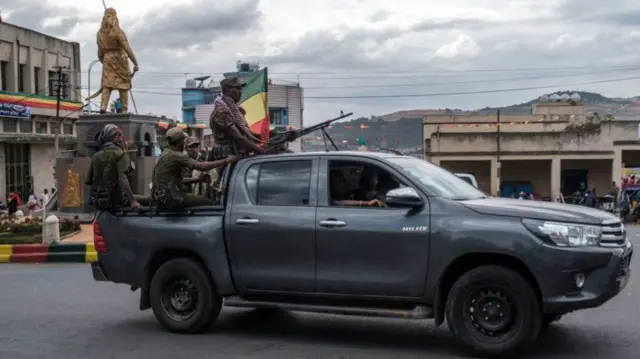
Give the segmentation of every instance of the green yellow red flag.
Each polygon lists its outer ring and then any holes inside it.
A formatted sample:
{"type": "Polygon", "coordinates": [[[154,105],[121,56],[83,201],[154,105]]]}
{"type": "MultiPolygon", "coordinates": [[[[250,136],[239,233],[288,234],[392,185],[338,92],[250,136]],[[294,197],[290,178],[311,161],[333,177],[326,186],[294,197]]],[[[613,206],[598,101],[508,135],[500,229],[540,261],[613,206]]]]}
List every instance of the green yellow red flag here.
{"type": "Polygon", "coordinates": [[[243,89],[240,105],[246,112],[245,117],[250,128],[253,133],[258,135],[264,141],[269,140],[269,130],[268,89],[268,72],[266,67],[254,75],[246,80],[243,89]]]}

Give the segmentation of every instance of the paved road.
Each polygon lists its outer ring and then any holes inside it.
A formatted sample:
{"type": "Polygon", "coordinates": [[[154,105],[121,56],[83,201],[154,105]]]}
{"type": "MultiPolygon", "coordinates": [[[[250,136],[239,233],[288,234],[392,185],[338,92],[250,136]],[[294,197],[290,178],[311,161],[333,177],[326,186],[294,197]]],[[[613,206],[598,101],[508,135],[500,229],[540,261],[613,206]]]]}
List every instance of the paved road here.
{"type": "MultiPolygon", "coordinates": [[[[225,310],[220,320],[209,333],[196,336],[173,335],[162,331],[150,311],[138,312],[137,293],[130,292],[127,286],[93,282],[87,265],[18,265],[0,264],[0,359],[44,358],[54,359],[151,358],[155,359],[198,358],[204,357],[246,359],[343,358],[357,359],[464,358],[445,326],[435,330],[431,322],[352,318],[335,316],[282,313],[268,318],[253,311],[225,310]]],[[[640,295],[640,281],[637,272],[625,292],[599,308],[569,315],[542,336],[530,358],[597,359],[608,357],[620,359],[636,359],[640,350],[640,305],[637,301],[640,295]]],[[[640,247],[640,230],[635,229],[631,236],[636,245],[640,247]]]]}

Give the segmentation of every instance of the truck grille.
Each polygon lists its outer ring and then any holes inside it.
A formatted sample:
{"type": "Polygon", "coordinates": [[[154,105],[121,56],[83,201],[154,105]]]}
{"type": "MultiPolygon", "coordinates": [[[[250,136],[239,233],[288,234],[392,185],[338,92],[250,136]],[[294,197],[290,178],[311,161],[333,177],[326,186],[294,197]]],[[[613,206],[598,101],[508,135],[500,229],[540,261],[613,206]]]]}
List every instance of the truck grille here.
{"type": "Polygon", "coordinates": [[[608,220],[603,222],[602,227],[602,236],[600,242],[600,246],[605,247],[621,247],[625,245],[627,239],[626,236],[626,231],[623,224],[618,220],[608,220]]]}

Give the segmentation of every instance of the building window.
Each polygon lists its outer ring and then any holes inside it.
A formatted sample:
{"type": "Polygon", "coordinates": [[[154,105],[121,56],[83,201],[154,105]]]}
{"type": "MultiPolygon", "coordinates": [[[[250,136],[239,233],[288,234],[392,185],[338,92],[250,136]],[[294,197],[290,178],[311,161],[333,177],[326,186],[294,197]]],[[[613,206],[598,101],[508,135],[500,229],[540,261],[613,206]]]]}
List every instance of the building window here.
{"type": "Polygon", "coordinates": [[[30,144],[5,144],[5,162],[6,184],[6,189],[7,193],[17,192],[23,199],[33,190],[30,173],[30,144]]]}
{"type": "Polygon", "coordinates": [[[24,93],[25,91],[25,80],[26,82],[25,75],[25,71],[26,65],[22,64],[21,63],[18,67],[18,92],[20,92],[24,93]]]}
{"type": "Polygon", "coordinates": [[[288,125],[287,110],[285,109],[281,109],[277,108],[279,109],[270,109],[269,113],[270,123],[270,124],[275,125],[288,125]]]}
{"type": "Polygon", "coordinates": [[[51,96],[56,96],[57,72],[53,71],[49,71],[48,73],[49,77],[49,84],[48,95],[51,96]]]}
{"type": "Polygon", "coordinates": [[[73,125],[71,124],[63,124],[63,134],[66,135],[72,135],[73,133],[73,125]]]}
{"type": "Polygon", "coordinates": [[[18,129],[18,120],[16,119],[4,119],[3,124],[3,132],[14,133],[16,133],[18,129]]]}
{"type": "Polygon", "coordinates": [[[36,122],[36,133],[41,134],[46,134],[48,133],[47,128],[47,122],[36,122]]]}
{"type": "Polygon", "coordinates": [[[21,133],[31,133],[33,132],[32,125],[32,121],[30,120],[21,120],[19,123],[21,133]]]}
{"type": "Polygon", "coordinates": [[[34,67],[34,93],[39,94],[41,90],[40,87],[40,68],[38,67],[34,67]]]}
{"type": "Polygon", "coordinates": [[[270,110],[269,116],[270,120],[270,124],[279,124],[281,121],[281,111],[279,110],[270,110]]]}
{"type": "Polygon", "coordinates": [[[8,91],[8,62],[2,61],[0,61],[0,90],[8,91]]]}

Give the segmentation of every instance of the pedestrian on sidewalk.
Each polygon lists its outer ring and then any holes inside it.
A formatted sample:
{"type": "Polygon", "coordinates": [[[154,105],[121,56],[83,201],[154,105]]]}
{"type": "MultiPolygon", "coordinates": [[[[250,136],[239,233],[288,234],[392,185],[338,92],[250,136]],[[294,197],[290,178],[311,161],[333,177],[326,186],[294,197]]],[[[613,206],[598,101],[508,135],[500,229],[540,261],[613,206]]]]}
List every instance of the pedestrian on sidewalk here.
{"type": "Polygon", "coordinates": [[[48,190],[48,189],[45,188],[43,192],[42,199],[42,205],[43,207],[46,206],[49,201],[50,197],[48,190]]]}

